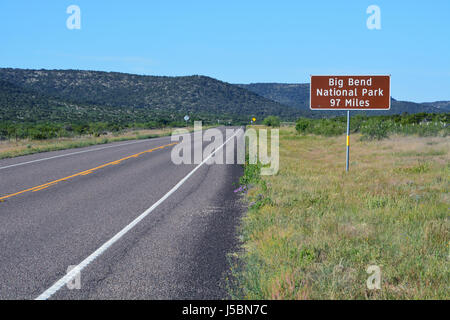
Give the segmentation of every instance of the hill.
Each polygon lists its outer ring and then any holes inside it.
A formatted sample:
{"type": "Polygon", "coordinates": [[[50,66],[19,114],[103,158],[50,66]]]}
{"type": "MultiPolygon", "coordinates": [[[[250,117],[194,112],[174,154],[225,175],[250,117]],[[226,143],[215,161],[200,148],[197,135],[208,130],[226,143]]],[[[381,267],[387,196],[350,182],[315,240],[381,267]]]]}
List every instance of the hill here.
{"type": "MultiPolygon", "coordinates": [[[[309,101],[310,87],[308,83],[302,84],[265,83],[253,83],[251,84],[238,84],[238,86],[247,89],[267,98],[289,106],[294,107],[303,112],[308,112],[310,116],[319,117],[323,116],[344,115],[345,111],[311,111],[309,108],[309,101]]],[[[391,109],[388,111],[370,111],[369,115],[378,115],[401,114],[405,112],[410,113],[420,113],[424,112],[429,113],[433,113],[450,112],[450,101],[444,101],[428,103],[417,103],[405,101],[399,101],[391,98],[391,109]]],[[[364,113],[362,112],[354,112],[357,113],[364,113]]]]}
{"type": "MultiPolygon", "coordinates": [[[[235,123],[247,123],[250,117],[262,119],[269,115],[276,115],[285,120],[294,120],[300,116],[313,117],[328,117],[336,115],[344,115],[344,111],[309,111],[309,84],[296,84],[262,83],[234,85],[204,76],[165,77],[161,76],[146,76],[122,73],[74,70],[37,70],[0,68],[0,122],[29,123],[45,122],[64,123],[108,122],[123,126],[134,122],[183,123],[182,119],[186,113],[194,120],[201,120],[214,123],[218,120],[231,120],[235,123]]],[[[450,111],[450,102],[445,101],[426,103],[416,103],[392,99],[392,107],[390,111],[376,111],[368,113],[370,115],[433,112],[437,113],[450,111]]]]}
{"type": "Polygon", "coordinates": [[[431,106],[439,109],[443,111],[441,112],[450,112],[450,101],[438,101],[434,102],[429,102],[421,103],[424,105],[431,106]]]}
{"type": "Polygon", "coordinates": [[[284,119],[294,119],[302,114],[301,110],[287,106],[263,97],[248,90],[205,76],[168,77],[156,76],[146,76],[112,72],[69,70],[33,70],[4,68],[0,70],[1,91],[0,96],[1,120],[10,121],[35,121],[48,120],[69,121],[81,119],[92,121],[125,118],[129,121],[139,121],[160,118],[172,120],[181,119],[186,113],[195,119],[208,119],[212,121],[219,119],[230,119],[247,122],[250,117],[254,116],[260,119],[268,115],[277,115],[284,119]]]}
{"type": "Polygon", "coordinates": [[[68,118],[72,122],[83,122],[87,119],[94,121],[114,121],[119,118],[124,119],[127,114],[121,114],[121,110],[115,110],[111,108],[69,103],[57,98],[53,97],[28,89],[19,86],[0,79],[0,120],[4,121],[25,122],[32,122],[42,120],[53,122],[67,122],[68,118]]]}

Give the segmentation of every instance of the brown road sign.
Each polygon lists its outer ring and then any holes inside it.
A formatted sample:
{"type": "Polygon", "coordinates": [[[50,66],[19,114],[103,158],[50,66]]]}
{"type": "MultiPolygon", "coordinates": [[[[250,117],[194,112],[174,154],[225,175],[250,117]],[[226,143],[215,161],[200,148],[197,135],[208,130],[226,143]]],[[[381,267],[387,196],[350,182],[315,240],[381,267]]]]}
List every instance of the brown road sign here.
{"type": "Polygon", "coordinates": [[[315,110],[390,110],[390,75],[368,75],[322,76],[311,76],[310,89],[310,109],[315,110]]]}

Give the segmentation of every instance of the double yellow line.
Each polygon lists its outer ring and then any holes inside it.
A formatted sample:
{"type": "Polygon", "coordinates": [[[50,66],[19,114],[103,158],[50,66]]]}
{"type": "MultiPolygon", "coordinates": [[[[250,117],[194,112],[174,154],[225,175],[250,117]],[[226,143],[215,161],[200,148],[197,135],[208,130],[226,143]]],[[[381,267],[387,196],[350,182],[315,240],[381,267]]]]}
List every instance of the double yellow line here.
{"type": "Polygon", "coordinates": [[[58,183],[59,182],[68,180],[78,176],[84,176],[90,174],[95,171],[105,167],[119,164],[123,161],[133,158],[136,158],[143,154],[152,152],[156,150],[165,148],[177,144],[177,142],[161,146],[151,149],[135,154],[126,157],[121,159],[110,162],[104,164],[72,175],[56,180],[37,186],[20,191],[15,193],[9,194],[0,198],[0,202],[6,199],[28,192],[34,192],[42,190],[47,188],[58,183]]]}

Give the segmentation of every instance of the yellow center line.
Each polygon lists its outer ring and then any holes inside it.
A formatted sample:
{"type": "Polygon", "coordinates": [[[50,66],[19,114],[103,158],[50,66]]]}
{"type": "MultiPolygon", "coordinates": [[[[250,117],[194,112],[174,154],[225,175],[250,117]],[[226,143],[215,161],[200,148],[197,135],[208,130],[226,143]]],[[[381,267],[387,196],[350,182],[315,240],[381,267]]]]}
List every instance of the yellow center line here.
{"type": "Polygon", "coordinates": [[[52,183],[52,185],[48,185],[41,188],[35,189],[31,192],[34,192],[39,191],[47,188],[53,185],[52,183]]]}
{"type": "Polygon", "coordinates": [[[0,201],[28,192],[32,191],[33,192],[42,190],[50,186],[59,182],[68,180],[75,177],[87,175],[95,171],[108,166],[116,165],[125,160],[138,157],[143,154],[152,152],[158,149],[162,149],[177,144],[177,142],[173,143],[161,146],[131,155],[121,159],[110,162],[104,164],[91,169],[86,170],[72,175],[40,185],[17,192],[1,197],[0,196],[0,201]]]}

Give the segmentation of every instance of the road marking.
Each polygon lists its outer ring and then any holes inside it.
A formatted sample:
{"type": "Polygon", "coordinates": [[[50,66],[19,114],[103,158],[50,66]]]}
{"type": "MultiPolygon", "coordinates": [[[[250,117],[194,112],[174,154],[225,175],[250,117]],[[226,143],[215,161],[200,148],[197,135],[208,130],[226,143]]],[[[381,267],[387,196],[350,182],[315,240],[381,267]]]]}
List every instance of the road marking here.
{"type": "Polygon", "coordinates": [[[130,145],[138,143],[148,142],[150,140],[154,140],[159,139],[165,137],[161,137],[157,138],[153,138],[136,141],[121,144],[117,145],[111,145],[103,147],[75,152],[70,153],[61,155],[54,156],[46,158],[38,159],[20,163],[9,165],[2,167],[0,167],[0,171],[1,170],[13,167],[20,166],[37,162],[39,162],[53,159],[79,154],[96,151],[102,150],[110,148],[123,146],[130,145]]]}
{"type": "Polygon", "coordinates": [[[6,199],[28,192],[32,191],[33,192],[42,190],[46,188],[51,185],[55,184],[61,181],[65,181],[73,178],[79,176],[84,176],[89,174],[99,169],[109,166],[118,164],[123,161],[131,158],[135,158],[143,154],[152,152],[156,150],[175,145],[178,142],[175,142],[144,151],[115,161],[109,162],[91,169],[86,170],[69,176],[67,177],[56,180],[37,186],[30,188],[1,197],[0,198],[0,202],[6,199]]]}
{"type": "Polygon", "coordinates": [[[42,190],[47,188],[51,186],[52,185],[49,185],[42,187],[38,189],[35,189],[31,192],[34,192],[42,190]]]}
{"type": "Polygon", "coordinates": [[[63,277],[57,281],[49,288],[36,298],[36,300],[47,300],[82,271],[86,267],[116,242],[141,221],[171,195],[181,186],[205,163],[218,151],[222,149],[225,144],[237,135],[241,131],[237,131],[219,147],[216,149],[206,158],[191,171],[171,189],[161,198],[149,208],[141,214],[110,239],[75,267],[63,277]]]}

